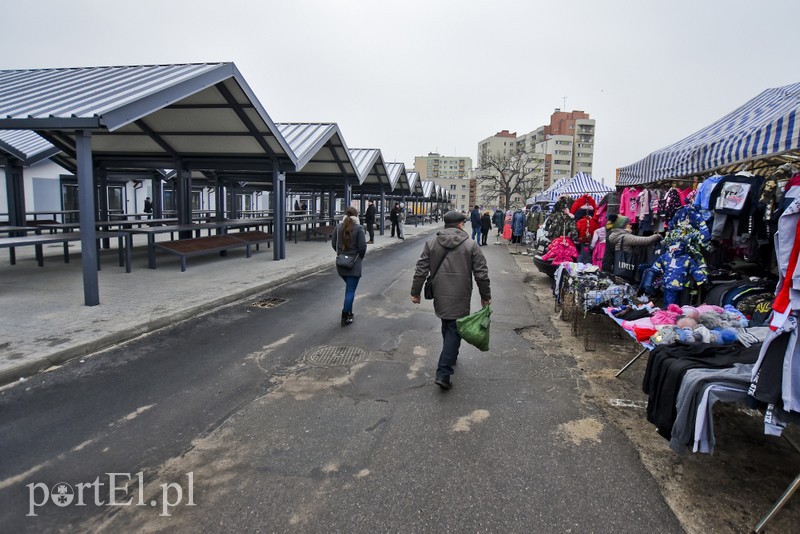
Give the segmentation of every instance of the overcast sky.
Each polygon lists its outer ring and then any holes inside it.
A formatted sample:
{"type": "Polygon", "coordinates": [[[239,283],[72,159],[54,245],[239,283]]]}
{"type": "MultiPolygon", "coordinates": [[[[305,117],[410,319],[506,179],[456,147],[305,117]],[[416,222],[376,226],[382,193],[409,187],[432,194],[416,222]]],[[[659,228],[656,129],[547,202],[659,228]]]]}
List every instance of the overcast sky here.
{"type": "Polygon", "coordinates": [[[380,148],[386,160],[413,164],[413,157],[431,152],[476,158],[477,142],[503,129],[526,133],[548,122],[555,108],[587,111],[597,124],[593,177],[612,183],[617,167],[627,165],[702,128],[766,89],[797,82],[799,0],[571,0],[567,1],[509,0],[251,0],[94,0],[5,0],[2,10],[4,24],[0,36],[0,67],[4,69],[233,61],[275,122],[337,122],[350,148],[380,148]]]}

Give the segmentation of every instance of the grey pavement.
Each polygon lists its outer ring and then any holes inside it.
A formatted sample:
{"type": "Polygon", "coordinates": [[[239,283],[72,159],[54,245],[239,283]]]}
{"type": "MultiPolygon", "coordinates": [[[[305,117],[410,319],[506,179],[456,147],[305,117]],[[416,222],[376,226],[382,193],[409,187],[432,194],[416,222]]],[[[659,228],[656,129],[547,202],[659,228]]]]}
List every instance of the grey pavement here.
{"type": "MultiPolygon", "coordinates": [[[[329,241],[318,238],[306,241],[302,232],[296,244],[293,239],[286,243],[286,259],[274,262],[272,249],[263,244],[247,259],[244,249],[230,250],[225,258],[215,254],[189,258],[187,271],[181,272],[178,256],[162,253],[157,254],[157,269],[148,269],[145,236],[135,236],[131,274],[119,265],[115,239],[110,248],[102,250],[99,277],[100,306],[84,306],[80,243],[70,243],[70,263],[63,262],[63,245],[44,246],[45,259],[43,268],[37,265],[32,247],[16,248],[16,265],[11,265],[6,250],[0,257],[0,386],[67,361],[125,341],[301,277],[333,266],[334,254],[329,241]]],[[[443,227],[442,223],[405,227],[407,241],[430,234],[443,227]]],[[[376,235],[371,250],[400,245],[403,241],[389,236],[388,223],[385,236],[376,235]]],[[[170,239],[167,234],[159,239],[170,239]]]]}

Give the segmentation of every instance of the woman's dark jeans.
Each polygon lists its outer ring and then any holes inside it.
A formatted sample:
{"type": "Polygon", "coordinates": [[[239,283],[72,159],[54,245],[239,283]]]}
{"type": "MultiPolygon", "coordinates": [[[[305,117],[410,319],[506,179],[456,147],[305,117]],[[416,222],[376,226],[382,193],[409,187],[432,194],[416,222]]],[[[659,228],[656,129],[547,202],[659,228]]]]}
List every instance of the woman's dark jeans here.
{"type": "Polygon", "coordinates": [[[344,303],[343,312],[352,313],[353,304],[357,287],[360,279],[360,277],[354,276],[343,276],[346,286],[345,296],[344,303]]]}

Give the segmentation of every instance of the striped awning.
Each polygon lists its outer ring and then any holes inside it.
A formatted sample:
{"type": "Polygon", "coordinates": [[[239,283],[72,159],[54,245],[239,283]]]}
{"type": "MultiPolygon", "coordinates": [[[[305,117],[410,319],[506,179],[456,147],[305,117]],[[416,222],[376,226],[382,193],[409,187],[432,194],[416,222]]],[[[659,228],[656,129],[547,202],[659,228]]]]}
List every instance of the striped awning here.
{"type": "Polygon", "coordinates": [[[734,172],[747,166],[751,169],[770,166],[777,166],[788,161],[797,161],[796,155],[800,155],[800,127],[797,116],[800,106],[800,83],[766,90],[734,111],[701,130],[630,165],[618,169],[617,185],[624,186],[658,182],[671,179],[692,177],[714,172],[734,172]]]}
{"type": "Polygon", "coordinates": [[[613,190],[611,187],[606,186],[595,180],[589,174],[580,172],[571,178],[556,183],[557,187],[546,193],[536,197],[536,202],[545,202],[554,203],[559,196],[565,195],[576,198],[584,194],[589,194],[598,201],[609,192],[613,190]]]}

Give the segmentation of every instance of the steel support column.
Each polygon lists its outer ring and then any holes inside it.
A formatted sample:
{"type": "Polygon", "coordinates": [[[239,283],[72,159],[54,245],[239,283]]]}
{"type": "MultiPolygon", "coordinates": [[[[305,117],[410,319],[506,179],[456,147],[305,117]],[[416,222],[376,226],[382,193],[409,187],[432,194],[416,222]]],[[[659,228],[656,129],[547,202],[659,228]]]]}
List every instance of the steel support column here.
{"type": "Polygon", "coordinates": [[[157,171],[153,173],[152,184],[152,190],[153,218],[159,219],[163,217],[163,193],[162,174],[157,171]]]}
{"type": "Polygon", "coordinates": [[[85,306],[94,306],[99,304],[99,290],[95,217],[95,193],[92,158],[91,135],[89,131],[79,130],[75,132],[76,142],[76,154],[81,245],[81,251],[85,306]]]}
{"type": "Polygon", "coordinates": [[[274,223],[273,242],[273,259],[278,260],[285,259],[286,223],[286,191],[285,174],[281,173],[278,163],[274,162],[272,171],[273,177],[273,217],[274,223]]]}
{"type": "MultiPolygon", "coordinates": [[[[191,172],[187,169],[180,169],[176,174],[176,184],[177,192],[176,206],[178,214],[178,224],[185,225],[192,224],[191,185],[191,172]]],[[[186,232],[180,232],[180,238],[193,238],[191,230],[186,232]]]]}
{"type": "Polygon", "coordinates": [[[381,187],[380,198],[380,207],[379,211],[380,217],[380,235],[383,236],[385,232],[386,205],[386,197],[385,190],[381,187]]]}
{"type": "Polygon", "coordinates": [[[8,224],[12,226],[24,226],[26,223],[23,170],[21,164],[15,158],[6,158],[4,162],[5,170],[6,185],[8,209],[8,224]]]}

